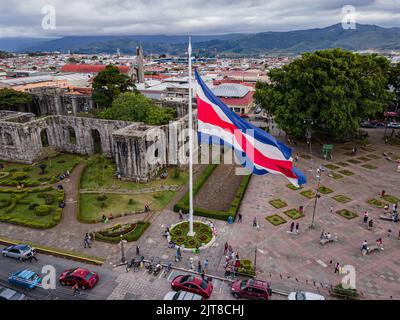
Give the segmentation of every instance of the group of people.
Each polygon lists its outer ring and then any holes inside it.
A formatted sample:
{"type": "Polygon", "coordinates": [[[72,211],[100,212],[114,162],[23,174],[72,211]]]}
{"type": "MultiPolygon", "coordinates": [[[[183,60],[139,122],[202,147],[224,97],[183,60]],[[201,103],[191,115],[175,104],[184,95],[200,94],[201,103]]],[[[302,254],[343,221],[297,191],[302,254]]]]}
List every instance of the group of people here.
{"type": "Polygon", "coordinates": [[[66,172],[62,173],[59,177],[60,180],[65,180],[63,179],[69,178],[70,174],[70,172],[68,169],[66,172]]]}
{"type": "Polygon", "coordinates": [[[84,248],[91,248],[91,243],[94,239],[94,234],[92,233],[86,233],[84,239],[84,248]]]}
{"type": "Polygon", "coordinates": [[[224,265],[225,271],[225,277],[235,276],[237,272],[237,271],[240,267],[240,261],[239,252],[235,252],[232,247],[227,241],[224,246],[224,251],[225,261],[224,265]]]}
{"type": "Polygon", "coordinates": [[[326,232],[323,230],[320,237],[321,240],[326,239],[328,240],[332,238],[332,236],[330,232],[326,232]]]}
{"type": "Polygon", "coordinates": [[[292,222],[290,226],[290,232],[293,233],[299,233],[299,225],[298,221],[295,225],[295,222],[292,222]]]}

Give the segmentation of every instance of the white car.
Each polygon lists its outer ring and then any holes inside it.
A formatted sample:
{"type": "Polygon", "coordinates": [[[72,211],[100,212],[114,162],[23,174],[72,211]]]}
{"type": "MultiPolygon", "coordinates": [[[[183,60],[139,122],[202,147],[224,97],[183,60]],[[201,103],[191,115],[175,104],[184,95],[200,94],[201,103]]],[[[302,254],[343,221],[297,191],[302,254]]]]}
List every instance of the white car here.
{"type": "Polygon", "coordinates": [[[389,122],[388,124],[388,128],[400,128],[400,123],[394,122],[389,122]]]}
{"type": "Polygon", "coordinates": [[[165,295],[163,300],[203,300],[202,296],[188,292],[184,291],[180,291],[176,292],[177,291],[172,291],[170,292],[169,292],[165,295]]]}
{"type": "Polygon", "coordinates": [[[11,289],[2,287],[0,285],[0,300],[26,300],[26,296],[23,294],[19,292],[17,292],[11,289]]]}
{"type": "Polygon", "coordinates": [[[326,300],[324,296],[317,294],[309,292],[297,291],[299,292],[291,292],[288,296],[288,300],[326,300]]]}

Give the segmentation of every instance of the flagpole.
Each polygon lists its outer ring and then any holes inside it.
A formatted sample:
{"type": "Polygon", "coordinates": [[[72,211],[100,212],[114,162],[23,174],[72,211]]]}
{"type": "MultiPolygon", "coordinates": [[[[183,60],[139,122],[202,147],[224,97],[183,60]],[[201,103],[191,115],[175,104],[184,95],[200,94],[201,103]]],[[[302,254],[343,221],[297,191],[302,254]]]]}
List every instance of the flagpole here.
{"type": "Polygon", "coordinates": [[[189,59],[188,64],[189,86],[189,108],[188,112],[189,118],[189,231],[188,236],[193,237],[195,234],[193,228],[193,127],[192,104],[192,61],[191,56],[192,54],[191,39],[189,36],[188,55],[189,59]]]}

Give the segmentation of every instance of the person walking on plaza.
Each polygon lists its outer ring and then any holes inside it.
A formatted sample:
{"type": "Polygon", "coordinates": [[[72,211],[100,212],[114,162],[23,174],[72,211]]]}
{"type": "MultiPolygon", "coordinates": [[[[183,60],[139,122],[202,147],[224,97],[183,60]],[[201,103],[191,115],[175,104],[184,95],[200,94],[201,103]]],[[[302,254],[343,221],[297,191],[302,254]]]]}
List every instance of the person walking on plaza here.
{"type": "Polygon", "coordinates": [[[84,248],[88,247],[91,248],[90,242],[90,238],[87,232],[84,239],[84,248]]]}
{"type": "Polygon", "coordinates": [[[202,272],[201,262],[199,260],[198,263],[197,272],[201,274],[202,272]]]}
{"type": "Polygon", "coordinates": [[[330,208],[330,212],[332,215],[333,211],[333,205],[331,205],[330,208]]]}
{"type": "Polygon", "coordinates": [[[227,254],[229,245],[228,242],[225,242],[224,249],[224,256],[228,255],[227,254]]]}
{"type": "Polygon", "coordinates": [[[299,233],[299,223],[296,223],[296,233],[299,233]]]}
{"type": "Polygon", "coordinates": [[[363,219],[364,223],[367,223],[368,221],[368,211],[366,211],[365,210],[363,219]]]}
{"type": "Polygon", "coordinates": [[[77,283],[74,283],[76,284],[72,287],[73,291],[73,296],[80,295],[81,293],[79,289],[79,287],[77,283]]]}
{"type": "Polygon", "coordinates": [[[293,233],[294,231],[295,224],[293,221],[290,226],[290,232],[293,233]]]}
{"type": "Polygon", "coordinates": [[[338,261],[335,266],[335,267],[334,273],[336,273],[334,274],[339,273],[340,269],[340,264],[338,261]]]}
{"type": "Polygon", "coordinates": [[[31,251],[29,254],[29,258],[28,258],[30,263],[32,263],[32,259],[35,259],[35,261],[39,261],[38,260],[35,256],[35,252],[31,251]]]}
{"type": "Polygon", "coordinates": [[[257,219],[258,218],[254,217],[253,222],[253,227],[257,227],[258,225],[257,219]]]}
{"type": "Polygon", "coordinates": [[[201,273],[201,277],[204,281],[205,277],[205,273],[203,269],[201,273]]]}
{"type": "Polygon", "coordinates": [[[238,223],[242,223],[242,215],[240,212],[238,215],[238,223]]]}
{"type": "Polygon", "coordinates": [[[139,246],[136,246],[136,255],[140,256],[138,255],[140,255],[140,250],[139,246]]]}
{"type": "Polygon", "coordinates": [[[209,262],[207,258],[204,262],[204,272],[207,272],[208,270],[208,268],[209,262]]]}
{"type": "Polygon", "coordinates": [[[183,220],[183,216],[181,208],[179,211],[179,219],[182,221],[183,220]]]}
{"type": "Polygon", "coordinates": [[[181,256],[182,258],[181,253],[180,247],[178,247],[176,251],[176,260],[175,258],[176,262],[181,261],[181,256]]]}

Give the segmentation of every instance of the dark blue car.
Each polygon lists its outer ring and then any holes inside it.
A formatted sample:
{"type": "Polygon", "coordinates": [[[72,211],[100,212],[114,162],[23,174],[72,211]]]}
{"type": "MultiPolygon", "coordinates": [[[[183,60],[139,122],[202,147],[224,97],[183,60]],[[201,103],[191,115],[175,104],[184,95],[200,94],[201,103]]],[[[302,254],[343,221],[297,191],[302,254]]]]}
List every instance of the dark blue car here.
{"type": "Polygon", "coordinates": [[[23,269],[12,274],[8,279],[9,282],[15,285],[29,289],[33,289],[36,287],[41,285],[42,279],[37,273],[28,269],[23,269]]]}

